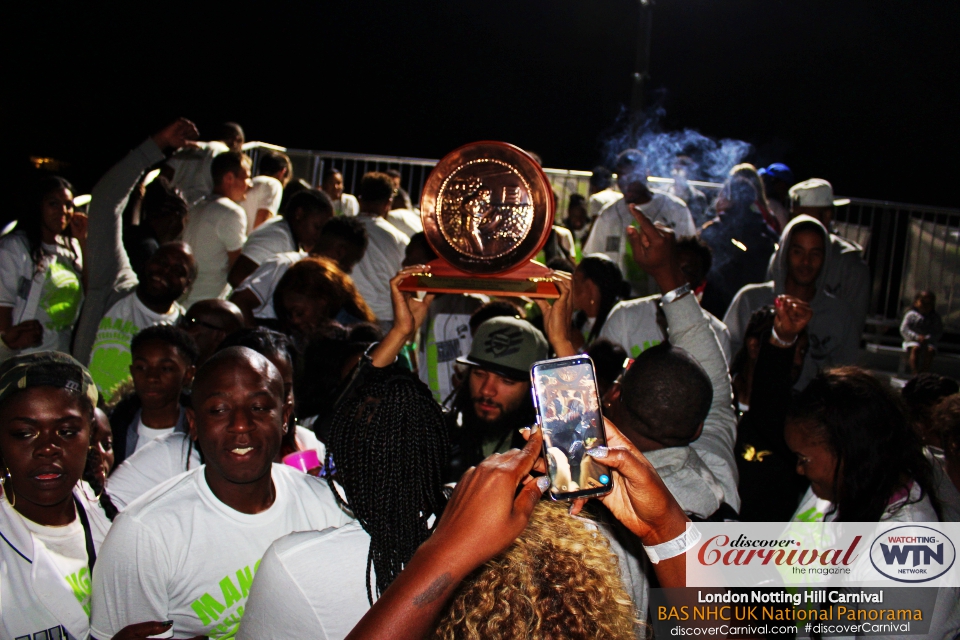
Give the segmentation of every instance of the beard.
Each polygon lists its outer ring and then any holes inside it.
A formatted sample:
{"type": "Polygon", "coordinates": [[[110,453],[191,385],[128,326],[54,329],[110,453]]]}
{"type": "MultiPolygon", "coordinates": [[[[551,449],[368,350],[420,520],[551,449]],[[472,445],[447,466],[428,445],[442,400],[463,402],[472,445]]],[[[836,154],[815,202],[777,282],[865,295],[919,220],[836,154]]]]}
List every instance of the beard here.
{"type": "Polygon", "coordinates": [[[523,399],[519,406],[510,411],[502,410],[498,417],[491,421],[481,419],[475,411],[474,400],[471,396],[468,382],[464,381],[457,393],[453,406],[462,415],[464,435],[478,444],[492,440],[501,440],[509,431],[519,437],[519,429],[532,425],[535,421],[536,413],[529,395],[525,394],[523,399]]]}

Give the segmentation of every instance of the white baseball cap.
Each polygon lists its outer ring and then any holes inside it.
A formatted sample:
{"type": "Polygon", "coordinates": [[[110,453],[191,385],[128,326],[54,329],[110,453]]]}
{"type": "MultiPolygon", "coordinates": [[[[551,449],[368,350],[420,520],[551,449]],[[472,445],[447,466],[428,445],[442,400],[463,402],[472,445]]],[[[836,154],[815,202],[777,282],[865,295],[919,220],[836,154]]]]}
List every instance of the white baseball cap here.
{"type": "Polygon", "coordinates": [[[832,184],[822,179],[814,178],[799,183],[790,188],[789,193],[790,200],[793,206],[816,207],[823,207],[842,206],[850,203],[849,199],[834,199],[832,184]]]}

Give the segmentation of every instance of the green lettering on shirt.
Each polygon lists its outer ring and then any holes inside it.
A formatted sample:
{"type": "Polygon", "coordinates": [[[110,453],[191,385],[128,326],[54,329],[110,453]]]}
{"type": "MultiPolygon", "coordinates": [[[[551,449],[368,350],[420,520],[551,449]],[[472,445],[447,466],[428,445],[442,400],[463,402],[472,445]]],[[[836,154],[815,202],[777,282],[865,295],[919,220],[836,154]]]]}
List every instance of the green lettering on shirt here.
{"type": "Polygon", "coordinates": [[[88,568],[82,568],[81,570],[65,577],[66,580],[78,601],[88,616],[90,615],[90,604],[91,586],[90,573],[88,568]]]}
{"type": "Polygon", "coordinates": [[[226,610],[226,607],[210,595],[205,593],[191,604],[191,607],[200,619],[203,625],[209,625],[219,618],[222,613],[226,610]]]}
{"type": "Polygon", "coordinates": [[[245,567],[236,572],[237,584],[238,582],[243,599],[248,596],[250,587],[253,581],[254,573],[249,567],[245,567]]]}
{"type": "Polygon", "coordinates": [[[235,571],[236,585],[230,575],[225,576],[218,584],[223,600],[223,604],[209,593],[205,593],[191,603],[191,607],[199,618],[202,625],[206,626],[215,625],[207,634],[211,640],[226,640],[232,638],[236,635],[244,610],[243,603],[248,595],[255,575],[259,567],[260,559],[251,567],[247,566],[235,571]],[[236,610],[232,612],[228,610],[235,606],[236,610]]]}
{"type": "Polygon", "coordinates": [[[814,507],[813,507],[808,510],[798,514],[797,513],[796,520],[802,522],[818,522],[823,520],[823,514],[814,507]]]}
{"type": "Polygon", "coordinates": [[[636,359],[642,352],[650,348],[661,344],[661,340],[647,340],[641,345],[633,345],[630,352],[632,358],[636,359]]]}
{"type": "Polygon", "coordinates": [[[223,597],[224,603],[226,607],[230,607],[242,599],[241,594],[229,576],[225,576],[219,583],[223,597]]]}

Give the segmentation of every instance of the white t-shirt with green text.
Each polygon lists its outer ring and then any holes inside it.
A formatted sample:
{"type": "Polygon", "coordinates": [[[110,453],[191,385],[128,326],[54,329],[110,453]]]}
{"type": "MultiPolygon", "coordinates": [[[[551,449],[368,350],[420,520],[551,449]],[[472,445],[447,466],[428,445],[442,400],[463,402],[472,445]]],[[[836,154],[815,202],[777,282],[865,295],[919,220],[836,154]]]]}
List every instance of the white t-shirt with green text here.
{"type": "Polygon", "coordinates": [[[89,615],[91,609],[90,605],[91,587],[85,534],[80,519],[76,517],[70,524],[63,526],[45,526],[24,518],[23,522],[27,528],[44,546],[85,612],[89,615]]]}
{"type": "Polygon", "coordinates": [[[25,235],[16,231],[0,239],[0,306],[12,307],[12,326],[35,318],[43,327],[42,343],[36,347],[14,351],[4,348],[0,350],[0,358],[53,349],[69,354],[73,329],[79,315],[84,296],[80,275],[82,271],[82,259],[79,245],[75,239],[69,238],[73,251],[66,246],[67,239],[56,245],[41,244],[45,257],[39,270],[30,254],[28,242],[25,235]]]}
{"type": "Polygon", "coordinates": [[[454,294],[440,296],[431,304],[427,318],[421,329],[419,343],[419,377],[429,388],[438,402],[444,402],[453,390],[453,379],[457,358],[468,354],[472,344],[472,336],[469,325],[471,315],[489,299],[485,296],[454,294]]]}
{"type": "Polygon", "coordinates": [[[130,378],[129,368],[132,363],[130,345],[133,337],[142,330],[148,327],[161,324],[176,325],[184,311],[178,303],[174,303],[166,314],[153,312],[141,302],[135,290],[110,308],[100,322],[91,353],[89,368],[94,381],[107,396],[119,384],[130,378]]]}
{"type": "MultiPolygon", "coordinates": [[[[645,350],[659,344],[667,339],[657,320],[657,311],[660,299],[659,295],[623,301],[614,306],[600,332],[600,337],[605,338],[624,348],[630,358],[635,359],[645,350]]],[[[726,326],[718,319],[707,311],[702,310],[717,338],[727,363],[732,359],[730,334],[726,326]]]]}
{"type": "Polygon", "coordinates": [[[129,505],[116,519],[98,557],[93,586],[93,610],[90,633],[101,640],[108,640],[129,624],[152,620],[173,620],[172,638],[188,638],[200,635],[213,639],[232,638],[238,629],[253,579],[264,553],[273,541],[295,531],[321,530],[330,527],[339,527],[353,519],[339,508],[327,482],[284,465],[274,464],[271,471],[277,498],[266,511],[256,514],[241,514],[220,501],[209,488],[202,467],[173,478],[129,505]]]}

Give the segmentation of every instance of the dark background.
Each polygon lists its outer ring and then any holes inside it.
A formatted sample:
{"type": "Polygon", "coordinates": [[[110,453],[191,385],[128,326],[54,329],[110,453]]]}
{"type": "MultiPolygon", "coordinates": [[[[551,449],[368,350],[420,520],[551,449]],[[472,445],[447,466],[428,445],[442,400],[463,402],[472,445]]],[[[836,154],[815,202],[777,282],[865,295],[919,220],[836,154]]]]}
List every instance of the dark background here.
{"type": "MultiPolygon", "coordinates": [[[[603,159],[604,141],[615,133],[615,120],[630,100],[638,31],[637,0],[449,0],[445,2],[303,2],[275,0],[267,3],[235,2],[57,4],[45,2],[5,6],[3,76],[6,141],[2,150],[6,193],[19,189],[27,155],[51,156],[70,164],[64,171],[82,193],[128,149],[175,116],[186,115],[208,132],[218,121],[237,120],[249,138],[298,148],[438,158],[458,145],[478,139],[502,139],[539,152],[548,167],[588,169],[603,159]]],[[[784,160],[801,180],[814,175],[831,179],[838,194],[958,207],[956,146],[960,138],[960,2],[904,0],[659,0],[654,7],[648,101],[663,107],[662,128],[692,128],[712,137],[745,139],[756,148],[749,159],[760,165],[784,160]]]]}

